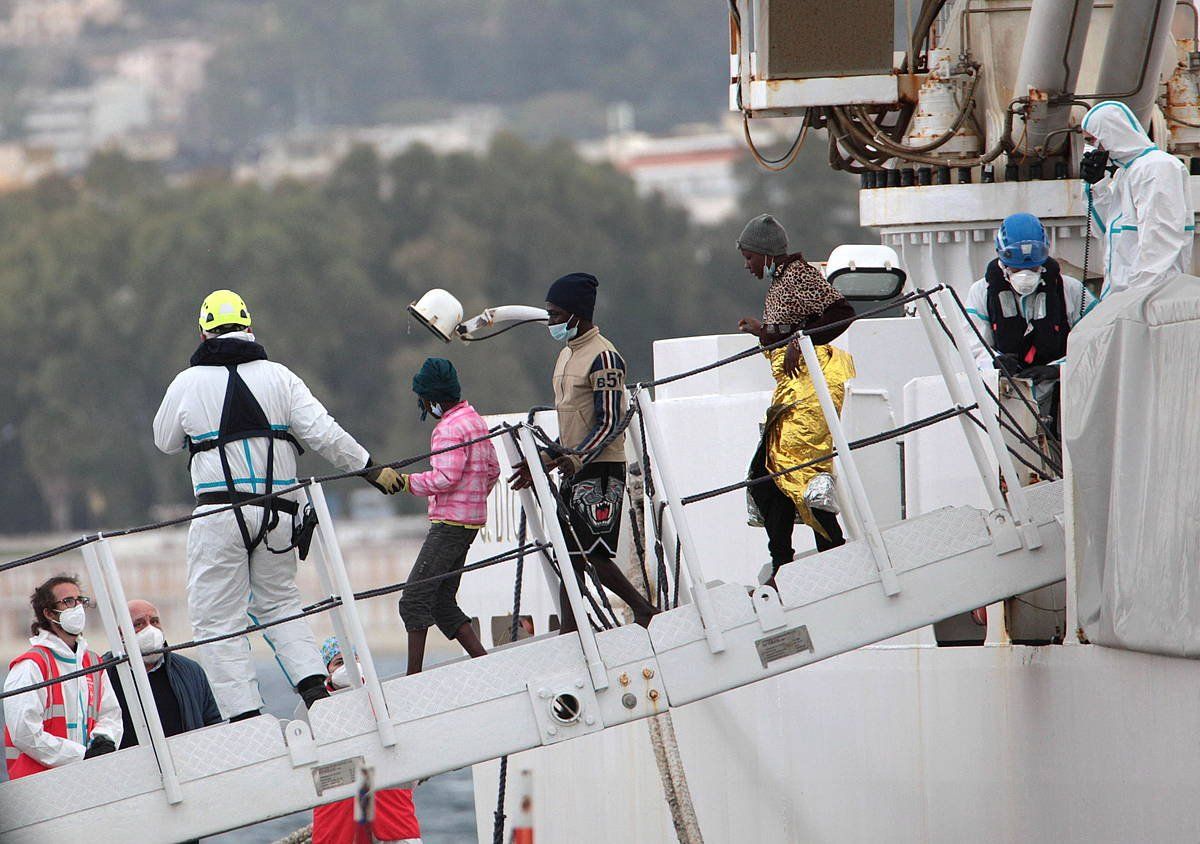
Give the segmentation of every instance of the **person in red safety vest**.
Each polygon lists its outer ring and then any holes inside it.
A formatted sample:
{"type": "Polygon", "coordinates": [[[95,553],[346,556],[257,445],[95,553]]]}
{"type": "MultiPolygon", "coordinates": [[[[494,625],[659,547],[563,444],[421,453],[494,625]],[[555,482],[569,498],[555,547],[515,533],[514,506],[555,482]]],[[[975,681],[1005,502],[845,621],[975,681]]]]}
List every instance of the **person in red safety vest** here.
{"type": "MultiPolygon", "coordinates": [[[[122,738],[123,728],[120,705],[104,670],[4,698],[4,744],[8,778],[12,780],[116,750],[122,738]]],[[[5,693],[43,682],[101,663],[100,657],[90,650],[82,636],[85,625],[85,611],[91,600],[82,595],[77,578],[59,574],[37,587],[29,600],[35,616],[29,650],[12,660],[3,686],[5,693]]]]}
{"type": "MultiPolygon", "coordinates": [[[[387,844],[421,844],[420,831],[412,797],[412,790],[408,788],[390,788],[377,790],[374,795],[374,817],[369,830],[361,827],[354,820],[354,797],[313,808],[312,844],[356,844],[360,841],[387,844]]],[[[350,687],[350,680],[338,640],[331,636],[322,644],[321,651],[327,670],[327,687],[331,694],[350,687]]]]}

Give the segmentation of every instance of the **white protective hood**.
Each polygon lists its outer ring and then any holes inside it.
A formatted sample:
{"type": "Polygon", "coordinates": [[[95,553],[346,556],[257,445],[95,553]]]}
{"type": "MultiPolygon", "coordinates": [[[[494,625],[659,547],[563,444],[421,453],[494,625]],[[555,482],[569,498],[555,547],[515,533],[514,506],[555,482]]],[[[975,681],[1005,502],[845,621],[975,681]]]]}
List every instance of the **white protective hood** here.
{"type": "Polygon", "coordinates": [[[1074,558],[1079,623],[1089,642],[1126,649],[1200,658],[1200,437],[1195,433],[1200,404],[1200,277],[1180,275],[1159,285],[1128,289],[1107,298],[1072,330],[1063,379],[1063,440],[1069,455],[1073,492],[1074,558]]]}
{"type": "Polygon", "coordinates": [[[1102,147],[1108,151],[1113,162],[1120,165],[1127,165],[1146,150],[1154,146],[1153,142],[1143,129],[1130,109],[1122,103],[1114,101],[1105,101],[1094,106],[1086,113],[1082,122],[1082,128],[1096,137],[1102,147]]]}

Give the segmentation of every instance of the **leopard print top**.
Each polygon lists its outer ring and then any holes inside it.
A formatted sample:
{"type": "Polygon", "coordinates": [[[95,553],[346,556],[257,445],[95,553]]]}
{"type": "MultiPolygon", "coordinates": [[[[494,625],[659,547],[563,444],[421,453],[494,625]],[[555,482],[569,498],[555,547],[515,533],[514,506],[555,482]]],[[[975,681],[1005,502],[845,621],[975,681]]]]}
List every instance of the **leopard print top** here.
{"type": "Polygon", "coordinates": [[[813,317],[818,316],[842,298],[841,294],[826,280],[820,270],[804,260],[800,253],[783,257],[775,267],[765,301],[762,322],[766,325],[779,328],[781,333],[788,333],[804,326],[813,317]]]}

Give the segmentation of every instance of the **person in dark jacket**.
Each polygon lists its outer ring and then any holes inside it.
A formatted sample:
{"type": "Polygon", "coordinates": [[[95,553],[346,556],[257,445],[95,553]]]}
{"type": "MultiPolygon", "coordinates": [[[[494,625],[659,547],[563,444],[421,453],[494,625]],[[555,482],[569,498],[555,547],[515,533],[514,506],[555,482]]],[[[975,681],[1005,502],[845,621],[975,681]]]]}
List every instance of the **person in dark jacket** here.
{"type": "MultiPolygon", "coordinates": [[[[222,718],[205,672],[198,663],[178,653],[163,653],[148,657],[145,661],[157,710],[166,737],[222,722],[222,718]]],[[[166,644],[157,607],[147,601],[138,599],[128,603],[139,645],[143,652],[160,649],[166,644]]],[[[125,729],[120,747],[124,749],[138,744],[124,690],[114,666],[107,669],[111,682],[121,704],[125,729]]]]}

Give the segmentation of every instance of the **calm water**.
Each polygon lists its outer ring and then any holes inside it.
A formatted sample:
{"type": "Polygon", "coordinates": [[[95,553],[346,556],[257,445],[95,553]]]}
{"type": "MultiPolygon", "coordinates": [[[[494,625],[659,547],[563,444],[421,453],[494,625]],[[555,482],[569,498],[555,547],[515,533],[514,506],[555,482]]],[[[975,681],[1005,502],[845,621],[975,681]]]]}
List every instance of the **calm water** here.
{"type": "MultiPolygon", "coordinates": [[[[466,769],[434,777],[417,788],[414,796],[424,844],[459,844],[476,841],[473,786],[470,770],[466,769]]],[[[311,812],[306,811],[265,822],[220,835],[203,839],[204,844],[270,844],[311,823],[311,812]]],[[[269,712],[280,717],[291,718],[300,700],[287,684],[275,661],[258,661],[257,666],[260,687],[269,712]]],[[[376,660],[382,677],[396,676],[404,671],[404,657],[379,655],[376,660]]],[[[430,665],[446,658],[447,654],[435,648],[427,655],[430,665]]]]}

